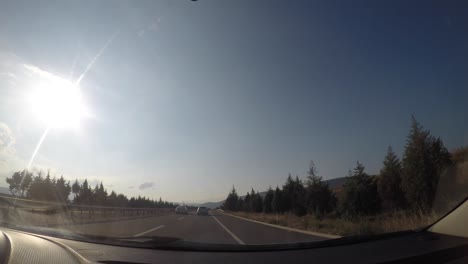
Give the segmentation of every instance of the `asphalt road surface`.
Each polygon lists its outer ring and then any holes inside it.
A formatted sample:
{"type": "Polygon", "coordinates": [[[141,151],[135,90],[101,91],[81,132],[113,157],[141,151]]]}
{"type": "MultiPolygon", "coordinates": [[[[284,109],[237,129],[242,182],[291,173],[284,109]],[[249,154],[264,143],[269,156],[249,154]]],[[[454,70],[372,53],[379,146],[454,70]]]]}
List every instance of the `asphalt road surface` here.
{"type": "Polygon", "coordinates": [[[82,224],[64,227],[64,228],[77,233],[98,235],[134,237],[143,236],[157,236],[174,237],[184,239],[185,241],[224,244],[269,244],[314,241],[325,240],[329,238],[311,235],[256,223],[231,216],[223,214],[217,211],[210,211],[209,215],[205,216],[201,215],[195,215],[193,211],[188,215],[179,215],[173,214],[126,220],[120,220],[98,223],[82,224]]]}

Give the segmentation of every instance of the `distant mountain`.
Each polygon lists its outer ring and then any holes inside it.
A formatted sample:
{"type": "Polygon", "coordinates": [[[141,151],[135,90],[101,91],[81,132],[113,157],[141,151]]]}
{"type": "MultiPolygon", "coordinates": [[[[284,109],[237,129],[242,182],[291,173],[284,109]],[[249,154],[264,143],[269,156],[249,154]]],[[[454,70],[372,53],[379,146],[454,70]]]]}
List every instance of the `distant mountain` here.
{"type": "Polygon", "coordinates": [[[343,186],[347,179],[347,177],[339,177],[341,178],[336,178],[328,180],[324,180],[323,182],[328,184],[329,188],[331,189],[335,189],[339,188],[343,186]]]}
{"type": "Polygon", "coordinates": [[[214,209],[220,206],[224,201],[225,200],[217,202],[211,202],[197,203],[191,202],[193,203],[181,202],[176,202],[176,204],[182,205],[186,205],[186,206],[194,208],[199,206],[206,207],[212,209],[214,209]]]}
{"type": "MultiPolygon", "coordinates": [[[[259,192],[260,196],[263,198],[264,198],[267,192],[268,191],[262,191],[264,192],[259,192]]],[[[245,195],[241,196],[238,197],[244,199],[245,197],[245,195]]]]}
{"type": "Polygon", "coordinates": [[[201,206],[206,207],[212,209],[214,209],[221,206],[224,202],[224,199],[223,201],[215,202],[208,202],[200,204],[198,205],[201,206]]]}

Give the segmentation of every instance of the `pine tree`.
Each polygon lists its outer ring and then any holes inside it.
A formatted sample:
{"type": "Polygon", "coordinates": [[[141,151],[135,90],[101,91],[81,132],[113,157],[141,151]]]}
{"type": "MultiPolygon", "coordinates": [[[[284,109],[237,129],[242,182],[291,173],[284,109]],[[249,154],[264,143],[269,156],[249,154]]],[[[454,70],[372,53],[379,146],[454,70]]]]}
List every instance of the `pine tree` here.
{"type": "Polygon", "coordinates": [[[352,216],[367,214],[374,214],[378,212],[380,208],[380,202],[376,184],[375,177],[368,176],[365,172],[365,167],[358,161],[355,168],[352,176],[348,178],[344,186],[344,193],[343,210],[347,215],[352,216]]]}
{"type": "Polygon", "coordinates": [[[250,211],[255,212],[256,210],[255,211],[256,201],[256,194],[253,188],[251,188],[250,197],[250,203],[249,205],[250,211]]]}
{"type": "Polygon", "coordinates": [[[253,188],[252,188],[250,196],[250,205],[251,211],[256,212],[262,212],[263,208],[263,200],[261,196],[258,192],[255,192],[253,188]]]}
{"type": "Polygon", "coordinates": [[[251,211],[251,196],[249,192],[248,191],[244,199],[244,206],[243,210],[248,212],[251,211]]]}
{"type": "Polygon", "coordinates": [[[244,201],[243,199],[239,197],[236,204],[236,210],[244,210],[244,201]]]}
{"type": "Polygon", "coordinates": [[[420,209],[424,211],[429,211],[433,203],[439,178],[444,169],[450,165],[450,155],[439,138],[436,139],[430,135],[430,131],[426,130],[412,116],[412,122],[402,162],[403,171],[402,178],[402,189],[405,195],[406,200],[413,209],[420,209]]]}
{"type": "Polygon", "coordinates": [[[32,173],[27,170],[23,170],[21,173],[22,180],[21,181],[20,188],[21,192],[21,196],[24,197],[24,192],[28,190],[32,181],[32,173]]]}
{"type": "Polygon", "coordinates": [[[266,213],[271,213],[272,211],[272,204],[274,195],[274,191],[273,190],[270,186],[266,193],[264,198],[263,201],[263,212],[266,213]]]}
{"type": "Polygon", "coordinates": [[[55,196],[54,185],[53,181],[50,175],[50,170],[48,171],[43,183],[43,189],[42,191],[43,195],[43,199],[47,201],[51,201],[55,200],[55,196]]]}
{"type": "Polygon", "coordinates": [[[98,205],[105,205],[107,202],[107,191],[104,189],[102,181],[99,186],[97,184],[94,192],[95,200],[95,204],[98,205]]]}
{"type": "Polygon", "coordinates": [[[90,205],[93,201],[92,202],[93,197],[91,196],[93,196],[91,188],[90,188],[87,180],[86,178],[80,188],[78,196],[75,198],[75,202],[79,203],[84,204],[90,205]]]}
{"type": "Polygon", "coordinates": [[[226,211],[227,210],[235,211],[239,209],[238,204],[239,197],[238,196],[234,186],[233,186],[231,191],[226,199],[224,203],[224,207],[226,211]]]}
{"type": "Polygon", "coordinates": [[[294,192],[292,198],[293,198],[292,202],[293,212],[298,216],[302,216],[306,214],[307,213],[306,202],[306,194],[305,189],[303,183],[296,174],[296,178],[294,182],[294,192]]]}
{"type": "Polygon", "coordinates": [[[117,193],[116,195],[115,191],[111,191],[110,195],[108,196],[107,203],[110,206],[119,206],[117,200],[117,193]]]}
{"type": "Polygon", "coordinates": [[[80,191],[80,186],[78,180],[76,179],[72,186],[72,190],[71,190],[74,195],[75,200],[80,191]]]}
{"type": "Polygon", "coordinates": [[[306,181],[306,206],[308,211],[320,217],[334,209],[336,205],[336,198],[334,194],[330,189],[328,185],[322,182],[322,177],[318,175],[317,170],[312,160],[309,167],[308,174],[306,181]]]}
{"type": "Polygon", "coordinates": [[[274,192],[273,198],[272,201],[272,209],[273,213],[282,213],[284,212],[283,199],[282,190],[277,186],[274,192]]]}
{"type": "Polygon", "coordinates": [[[292,202],[293,204],[294,186],[294,181],[291,175],[289,173],[286,181],[282,188],[282,208],[285,212],[292,211],[293,207],[292,202]]]}
{"type": "Polygon", "coordinates": [[[31,199],[36,200],[45,200],[45,196],[44,191],[45,193],[44,183],[44,179],[42,176],[42,171],[39,171],[35,177],[33,177],[33,179],[30,185],[27,196],[31,199]]]}
{"type": "Polygon", "coordinates": [[[383,163],[383,167],[380,172],[378,183],[378,189],[379,195],[381,199],[383,208],[389,210],[394,210],[400,208],[404,205],[404,197],[403,193],[401,189],[401,177],[402,171],[401,164],[397,156],[393,151],[391,147],[388,147],[387,154],[383,163]]]}
{"type": "Polygon", "coordinates": [[[69,182],[66,182],[63,176],[63,174],[56,182],[55,186],[56,196],[56,201],[60,202],[64,202],[63,203],[68,201],[68,196],[70,195],[71,189],[69,182]]]}

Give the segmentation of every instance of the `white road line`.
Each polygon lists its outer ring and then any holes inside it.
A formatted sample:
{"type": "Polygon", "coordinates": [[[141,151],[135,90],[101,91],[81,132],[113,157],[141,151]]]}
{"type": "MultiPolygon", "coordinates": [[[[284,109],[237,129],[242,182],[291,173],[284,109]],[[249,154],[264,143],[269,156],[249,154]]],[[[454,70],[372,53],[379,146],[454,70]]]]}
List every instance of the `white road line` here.
{"type": "Polygon", "coordinates": [[[134,237],[138,237],[151,232],[164,227],[166,225],[162,225],[151,229],[138,234],[134,235],[134,237]]]}
{"type": "Polygon", "coordinates": [[[240,239],[225,226],[212,214],[211,215],[222,228],[224,228],[225,231],[231,235],[234,240],[240,244],[244,245],[245,243],[240,239]]]}
{"type": "Polygon", "coordinates": [[[176,220],[181,220],[185,218],[183,217],[182,217],[176,220]]]}

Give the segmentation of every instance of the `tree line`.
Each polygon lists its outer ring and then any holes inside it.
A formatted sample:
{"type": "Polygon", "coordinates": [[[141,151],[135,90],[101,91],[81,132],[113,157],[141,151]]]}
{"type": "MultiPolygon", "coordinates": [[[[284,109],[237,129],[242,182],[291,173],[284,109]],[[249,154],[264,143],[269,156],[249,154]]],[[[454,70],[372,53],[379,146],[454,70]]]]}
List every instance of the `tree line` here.
{"type": "Polygon", "coordinates": [[[401,161],[389,146],[386,155],[383,161],[383,165],[378,175],[370,175],[366,173],[364,165],[358,161],[355,168],[349,172],[346,181],[340,190],[332,190],[322,179],[318,174],[315,164],[311,161],[306,179],[300,180],[298,176],[294,178],[289,174],[284,185],[275,189],[269,188],[263,197],[253,189],[242,199],[233,187],[222,206],[225,210],[271,213],[293,213],[299,216],[309,213],[320,217],[333,212],[341,216],[350,217],[376,214],[382,211],[402,210],[418,210],[426,213],[431,210],[435,197],[440,177],[452,167],[468,159],[468,148],[457,150],[453,155],[448,151],[439,137],[433,136],[412,116],[410,129],[401,161]]]}
{"type": "Polygon", "coordinates": [[[104,187],[102,182],[92,188],[86,179],[81,183],[77,180],[72,184],[67,180],[64,179],[63,175],[59,178],[51,177],[49,171],[45,177],[43,171],[38,171],[34,176],[32,172],[26,170],[14,172],[12,176],[5,178],[12,195],[34,200],[51,202],[66,203],[72,202],[73,204],[82,205],[103,206],[122,207],[145,208],[172,208],[177,205],[160,199],[156,200],[141,196],[128,198],[123,194],[110,191],[110,195],[104,187]],[[73,193],[73,198],[70,202],[69,196],[73,193]]]}
{"type": "Polygon", "coordinates": [[[290,212],[300,216],[310,213],[320,216],[322,216],[332,211],[336,208],[337,200],[336,196],[331,190],[328,185],[323,182],[320,176],[317,175],[315,166],[312,161],[307,177],[305,181],[300,180],[298,176],[294,178],[289,174],[284,185],[281,188],[277,186],[275,189],[269,188],[263,197],[253,189],[246,194],[244,198],[239,197],[234,186],[223,204],[223,208],[227,210],[238,211],[273,213],[286,213],[290,212]]]}

